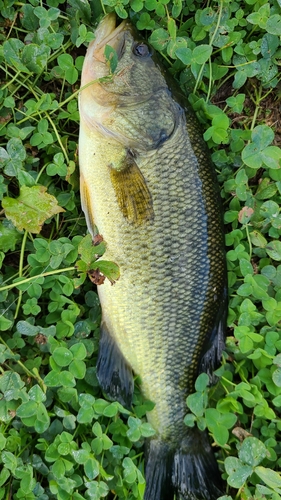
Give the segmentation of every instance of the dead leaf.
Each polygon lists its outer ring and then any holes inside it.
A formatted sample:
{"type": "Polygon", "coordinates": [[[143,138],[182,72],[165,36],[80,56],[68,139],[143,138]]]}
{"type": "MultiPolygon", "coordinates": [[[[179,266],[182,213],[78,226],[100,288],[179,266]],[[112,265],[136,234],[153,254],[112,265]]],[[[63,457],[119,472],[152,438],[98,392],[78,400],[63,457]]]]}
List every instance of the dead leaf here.
{"type": "Polygon", "coordinates": [[[241,224],[246,224],[250,219],[254,212],[254,210],[250,207],[244,206],[246,207],[243,207],[241,211],[240,211],[238,215],[238,219],[241,224]]]}
{"type": "Polygon", "coordinates": [[[59,206],[57,200],[54,196],[47,193],[47,189],[45,186],[38,185],[30,187],[24,186],[20,189],[20,194],[18,198],[4,197],[2,203],[5,210],[6,217],[12,221],[15,227],[19,230],[26,230],[32,233],[40,233],[43,223],[49,218],[58,213],[66,211],[61,207],[59,206]]]}
{"type": "Polygon", "coordinates": [[[37,344],[42,345],[46,344],[47,342],[47,337],[44,335],[40,333],[38,333],[35,337],[34,339],[37,344]]]}
{"type": "Polygon", "coordinates": [[[105,276],[101,273],[99,269],[97,268],[98,269],[91,270],[88,272],[90,280],[95,284],[97,285],[101,285],[103,284],[105,280],[105,276]]]}
{"type": "Polygon", "coordinates": [[[241,442],[246,438],[251,436],[253,435],[244,429],[240,427],[235,427],[232,431],[232,432],[241,442]]]}
{"type": "Polygon", "coordinates": [[[103,236],[100,234],[96,234],[95,236],[94,234],[93,241],[93,245],[96,246],[100,244],[102,241],[103,243],[103,236]]]}

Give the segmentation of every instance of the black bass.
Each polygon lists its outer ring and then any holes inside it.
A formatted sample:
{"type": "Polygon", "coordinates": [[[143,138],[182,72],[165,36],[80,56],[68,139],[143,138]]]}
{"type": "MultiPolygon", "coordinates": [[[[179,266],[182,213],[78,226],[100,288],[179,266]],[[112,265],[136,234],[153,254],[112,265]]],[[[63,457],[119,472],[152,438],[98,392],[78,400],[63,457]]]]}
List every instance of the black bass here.
{"type": "Polygon", "coordinates": [[[98,287],[102,311],[101,335],[97,371],[98,378],[104,392],[128,407],[131,403],[133,388],[133,374],[140,376],[143,395],[155,403],[155,408],[146,415],[157,434],[146,445],[146,483],[145,500],[173,500],[173,494],[178,499],[198,499],[212,500],[221,495],[221,481],[216,462],[206,434],[183,424],[186,411],[186,398],[194,389],[194,380],[200,371],[211,373],[219,359],[223,346],[226,312],[225,254],[220,201],[216,177],[197,123],[178,87],[164,74],[146,42],[140,39],[127,20],[116,26],[116,18],[112,14],[105,17],[96,30],[96,38],[89,46],[83,66],[79,107],[81,120],[79,146],[82,205],[90,232],[94,236],[97,227],[106,242],[105,258],[119,264],[121,278],[112,286],[108,281],[98,287]],[[117,68],[111,77],[109,63],[104,54],[106,45],[115,49],[118,59],[117,68]]]}

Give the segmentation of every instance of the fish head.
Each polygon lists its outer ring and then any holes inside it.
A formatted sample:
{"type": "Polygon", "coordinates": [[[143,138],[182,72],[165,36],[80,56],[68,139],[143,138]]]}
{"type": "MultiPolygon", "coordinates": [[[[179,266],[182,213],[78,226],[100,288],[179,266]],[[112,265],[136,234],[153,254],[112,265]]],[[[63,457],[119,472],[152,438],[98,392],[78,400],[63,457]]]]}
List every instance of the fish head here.
{"type": "Polygon", "coordinates": [[[163,78],[160,71],[155,71],[155,63],[150,59],[153,54],[153,50],[146,41],[141,39],[131,23],[129,21],[123,20],[117,27],[115,13],[110,13],[100,23],[97,28],[95,33],[96,37],[90,44],[87,51],[83,68],[81,85],[84,86],[91,82],[96,82],[89,88],[93,91],[96,100],[101,100],[101,97],[105,97],[107,91],[106,102],[120,100],[125,104],[131,102],[141,101],[153,92],[163,85],[163,78]],[[106,46],[110,46],[115,50],[118,60],[116,69],[112,77],[111,81],[95,81],[110,76],[110,66],[105,54],[105,50],[106,46]]]}
{"type": "Polygon", "coordinates": [[[154,149],[164,140],[171,135],[174,128],[176,119],[175,106],[171,105],[170,93],[166,80],[153,54],[153,50],[146,41],[142,39],[130,22],[125,19],[117,26],[115,14],[110,13],[99,24],[95,33],[96,37],[89,45],[83,65],[80,98],[80,117],[91,127],[133,149],[154,149]],[[110,65],[105,55],[106,46],[112,47],[117,57],[117,67],[112,75],[110,65]]]}

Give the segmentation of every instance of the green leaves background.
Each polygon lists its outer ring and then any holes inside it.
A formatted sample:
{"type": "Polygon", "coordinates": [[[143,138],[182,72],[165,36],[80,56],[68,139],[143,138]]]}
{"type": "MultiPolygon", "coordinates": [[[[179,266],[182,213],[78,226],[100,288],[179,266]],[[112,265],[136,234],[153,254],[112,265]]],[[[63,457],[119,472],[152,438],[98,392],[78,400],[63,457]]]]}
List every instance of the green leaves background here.
{"type": "MultiPolygon", "coordinates": [[[[79,117],[77,101],[82,64],[87,44],[94,38],[93,29],[101,14],[114,10],[121,19],[129,17],[167,64],[168,69],[178,80],[198,116],[216,168],[223,198],[229,283],[229,335],[217,385],[209,388],[207,375],[201,374],[195,383],[195,392],[187,398],[186,425],[208,429],[227,485],[226,495],[220,499],[281,499],[280,469],[281,345],[281,223],[280,112],[281,6],[277,0],[216,1],[160,0],[47,1],[29,0],[19,2],[0,0],[0,64],[3,75],[0,93],[0,197],[3,209],[0,224],[0,463],[0,498],[77,500],[88,499],[142,499],[145,487],[142,443],[155,432],[144,419],[154,403],[143,401],[137,387],[134,397],[134,408],[130,412],[117,403],[106,401],[100,391],[95,373],[99,334],[100,308],[94,284],[86,276],[97,276],[115,281],[120,274],[117,265],[100,259],[106,248],[102,240],[93,245],[80,207],[77,146],[79,117]]],[[[113,75],[117,65],[113,52],[107,47],[107,56],[113,75]]]]}

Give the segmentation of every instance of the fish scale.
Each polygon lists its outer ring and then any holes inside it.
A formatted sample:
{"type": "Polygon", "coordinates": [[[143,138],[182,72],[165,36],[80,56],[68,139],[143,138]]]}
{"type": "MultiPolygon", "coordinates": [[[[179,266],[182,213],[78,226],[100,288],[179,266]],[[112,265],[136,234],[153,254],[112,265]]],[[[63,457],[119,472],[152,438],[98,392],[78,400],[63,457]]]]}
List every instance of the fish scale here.
{"type": "MultiPolygon", "coordinates": [[[[115,45],[119,60],[115,76],[110,82],[89,86],[80,94],[80,110],[81,120],[79,145],[82,204],[90,231],[94,234],[96,225],[106,242],[105,259],[115,261],[120,267],[120,278],[113,286],[107,281],[98,289],[102,310],[101,340],[97,374],[103,388],[108,395],[124,404],[130,404],[133,384],[131,371],[140,376],[142,394],[156,405],[146,416],[157,433],[147,444],[146,475],[147,483],[145,500],[171,500],[171,493],[175,493],[177,498],[213,500],[220,494],[220,482],[215,462],[206,435],[184,425],[183,420],[187,412],[186,397],[193,391],[195,378],[203,368],[210,374],[220,356],[224,332],[226,311],[225,288],[225,260],[220,199],[214,170],[194,116],[188,109],[178,89],[175,93],[152,59],[146,61],[145,71],[133,55],[134,34],[129,24],[125,22],[107,33],[111,44],[115,45]],[[105,113],[99,96],[95,101],[95,94],[105,97],[108,92],[112,110],[105,113]],[[210,470],[215,480],[207,489],[208,475],[210,470]]],[[[95,59],[95,49],[99,55],[102,39],[97,38],[88,49],[83,70],[82,85],[96,77],[90,66],[99,63],[95,59]]]]}
{"type": "MultiPolygon", "coordinates": [[[[177,358],[177,367],[180,375],[189,364],[197,349],[197,358],[193,362],[198,362],[202,341],[194,345],[193,336],[181,334],[186,331],[197,330],[200,322],[205,296],[199,301],[188,305],[189,296],[196,298],[196,291],[200,296],[208,286],[211,295],[213,284],[206,275],[206,267],[209,267],[209,260],[206,255],[206,249],[197,247],[196,243],[207,237],[206,226],[204,235],[202,225],[200,234],[196,236],[199,218],[205,219],[205,203],[196,191],[196,183],[194,181],[193,198],[189,195],[187,204],[186,197],[177,197],[172,204],[173,192],[181,192],[180,181],[182,177],[182,189],[190,191],[192,184],[189,173],[189,162],[185,162],[186,170],[180,179],[177,166],[171,167],[170,159],[165,150],[170,145],[165,145],[157,153],[157,159],[150,158],[149,166],[144,163],[141,167],[152,192],[155,188],[154,180],[157,176],[157,191],[154,204],[154,222],[137,229],[129,224],[123,224],[123,230],[120,234],[118,220],[106,217],[106,206],[116,205],[114,191],[111,200],[108,191],[109,178],[105,176],[99,190],[104,195],[103,204],[97,196],[96,202],[101,208],[101,220],[97,217],[98,227],[106,242],[109,250],[105,258],[112,258],[120,264],[121,279],[114,285],[104,284],[100,289],[101,304],[104,311],[106,300],[110,302],[109,308],[112,319],[112,331],[121,332],[116,342],[121,346],[126,358],[131,360],[131,365],[135,373],[142,374],[142,385],[145,396],[156,403],[157,409],[147,415],[154,428],[169,428],[172,419],[174,435],[178,435],[179,431],[171,414],[175,405],[181,432],[183,428],[183,417],[186,412],[185,398],[179,395],[180,403],[176,402],[176,388],[178,381],[172,369],[167,372],[165,383],[157,384],[145,376],[159,360],[146,357],[149,347],[157,354],[161,350],[163,355],[163,342],[165,338],[167,357],[157,369],[161,373],[164,365],[173,367],[177,358]],[[169,397],[164,409],[161,400],[167,400],[165,392],[169,380],[173,381],[174,388],[169,397]],[[175,237],[172,228],[174,222],[181,224],[182,229],[175,237]],[[143,247],[149,246],[144,259],[139,253],[143,241],[143,247]],[[161,337],[152,336],[151,332],[156,329],[161,331],[161,337]],[[132,360],[134,351],[138,351],[138,359],[132,360]],[[138,287],[135,291],[134,281],[138,283],[138,287]],[[159,175],[159,163],[161,163],[161,175],[159,175]],[[171,314],[175,324],[171,326],[171,314]],[[133,278],[133,284],[130,283],[130,274],[133,278]],[[131,322],[131,309],[134,314],[131,322]],[[187,250],[183,248],[186,240],[187,250]],[[169,356],[169,344],[172,349],[169,356]],[[173,217],[173,210],[177,215],[173,217]]],[[[217,282],[218,272],[223,276],[223,268],[216,264],[217,253],[216,248],[210,264],[214,266],[213,273],[217,282]]],[[[186,374],[185,395],[193,384],[195,373],[191,365],[190,374],[186,374]]],[[[186,133],[183,137],[182,157],[187,158],[186,133]]],[[[178,152],[181,146],[177,142],[178,152]]],[[[96,186],[100,184],[97,178],[96,186]]]]}

